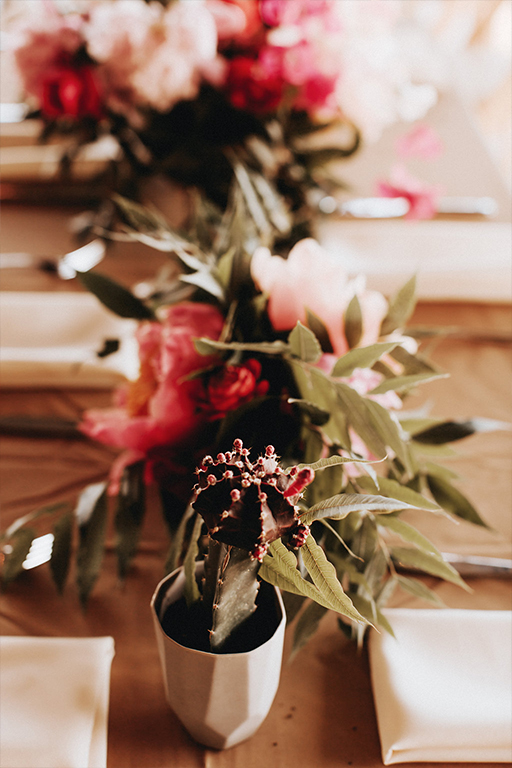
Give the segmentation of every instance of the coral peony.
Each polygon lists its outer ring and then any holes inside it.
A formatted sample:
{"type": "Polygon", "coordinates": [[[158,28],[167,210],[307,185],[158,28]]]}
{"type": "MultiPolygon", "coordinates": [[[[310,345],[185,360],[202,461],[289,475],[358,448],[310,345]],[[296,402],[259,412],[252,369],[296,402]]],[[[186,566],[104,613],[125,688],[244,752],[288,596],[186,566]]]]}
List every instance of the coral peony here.
{"type": "Polygon", "coordinates": [[[341,262],[329,254],[313,239],[308,238],[296,243],[286,260],[278,256],[272,256],[267,248],[258,248],[253,256],[251,268],[253,278],[262,291],[269,296],[268,313],[274,328],[278,331],[290,330],[299,321],[306,323],[306,310],[310,310],[321,319],[327,328],[334,353],[339,357],[349,349],[344,332],[344,314],[352,297],[357,293],[363,316],[363,334],[359,345],[364,346],[373,342],[378,338],[380,325],[387,311],[387,302],[380,293],[365,290],[362,281],[349,281],[341,262]]]}
{"type": "Polygon", "coordinates": [[[190,374],[212,363],[214,359],[200,355],[194,347],[194,338],[205,336],[216,339],[220,334],[223,323],[222,315],[213,306],[186,302],[169,308],[163,323],[146,322],[141,324],[137,336],[140,353],[140,377],[118,393],[118,402],[116,408],[90,410],[85,413],[81,428],[85,434],[104,443],[137,452],[136,456],[145,455],[152,448],[163,445],[174,446],[188,442],[203,420],[197,405],[203,398],[203,383],[198,379],[186,379],[190,374]]]}

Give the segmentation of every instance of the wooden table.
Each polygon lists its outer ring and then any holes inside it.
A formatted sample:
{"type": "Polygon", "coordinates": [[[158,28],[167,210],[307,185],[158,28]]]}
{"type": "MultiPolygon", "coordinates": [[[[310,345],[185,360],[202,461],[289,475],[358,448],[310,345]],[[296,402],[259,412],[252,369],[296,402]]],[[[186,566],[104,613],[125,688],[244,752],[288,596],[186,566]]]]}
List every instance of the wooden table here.
{"type": "MultiPolygon", "coordinates": [[[[283,667],[280,688],[268,718],[253,739],[223,753],[201,748],[189,738],[166,703],[148,602],[161,575],[168,541],[155,498],[151,503],[143,533],[141,550],[123,587],[117,581],[111,533],[102,575],[85,614],[80,608],[71,582],[62,597],[57,595],[46,565],[27,572],[1,596],[0,634],[73,637],[113,635],[117,651],[112,667],[108,746],[108,768],[256,768],[269,765],[280,768],[380,767],[381,757],[366,651],[360,653],[344,639],[332,614],[327,616],[310,644],[283,667]]],[[[466,302],[419,303],[412,323],[459,326],[466,332],[477,332],[479,339],[451,338],[436,345],[432,359],[452,376],[432,383],[410,405],[420,405],[426,398],[432,402],[435,415],[460,418],[476,416],[512,422],[510,346],[492,337],[512,333],[512,306],[466,302]]],[[[43,504],[75,498],[85,484],[105,479],[116,452],[112,449],[79,439],[32,439],[3,436],[0,443],[0,492],[3,504],[1,527],[43,504]]],[[[455,525],[422,513],[420,527],[444,551],[511,557],[512,535],[510,464],[512,453],[512,432],[502,431],[473,437],[461,444],[458,458],[450,464],[465,477],[464,490],[496,532],[486,532],[467,524],[455,525]]],[[[27,251],[56,256],[68,250],[73,244],[66,225],[70,210],[10,205],[3,211],[1,252],[27,251]]],[[[43,414],[77,419],[85,408],[109,405],[112,393],[100,390],[5,390],[0,390],[0,414],[43,414]]],[[[472,594],[429,577],[425,582],[439,594],[450,608],[512,609],[512,580],[471,579],[472,594]]],[[[113,247],[101,270],[130,285],[152,273],[164,257],[137,246],[113,247]]],[[[80,290],[75,284],[34,270],[1,270],[1,290],[80,290]]],[[[391,605],[426,607],[410,596],[395,595],[391,605]]],[[[493,194],[488,182],[485,188],[474,186],[478,194],[493,194]]],[[[288,629],[286,651],[288,657],[291,633],[288,629]]]]}

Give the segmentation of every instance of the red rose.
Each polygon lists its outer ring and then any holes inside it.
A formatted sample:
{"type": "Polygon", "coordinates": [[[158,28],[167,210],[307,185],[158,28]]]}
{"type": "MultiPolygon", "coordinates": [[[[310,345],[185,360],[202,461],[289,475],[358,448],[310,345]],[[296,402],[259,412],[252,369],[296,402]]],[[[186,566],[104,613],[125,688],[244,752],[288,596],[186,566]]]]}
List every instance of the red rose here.
{"type": "Polygon", "coordinates": [[[236,108],[256,114],[265,114],[276,109],[281,101],[284,89],[284,82],[279,72],[271,73],[264,70],[260,63],[257,59],[241,56],[231,60],[226,82],[226,88],[230,101],[236,108]]]}
{"type": "Polygon", "coordinates": [[[75,68],[70,65],[55,65],[44,78],[41,84],[41,111],[46,118],[70,117],[74,119],[80,119],[86,117],[101,119],[104,114],[102,101],[94,73],[92,68],[87,66],[75,68]]]}
{"type": "Polygon", "coordinates": [[[226,365],[211,377],[207,386],[207,409],[213,412],[212,418],[223,418],[227,412],[233,410],[257,396],[261,396],[267,392],[269,384],[266,380],[258,381],[261,371],[261,364],[256,359],[250,359],[241,365],[226,365]]]}

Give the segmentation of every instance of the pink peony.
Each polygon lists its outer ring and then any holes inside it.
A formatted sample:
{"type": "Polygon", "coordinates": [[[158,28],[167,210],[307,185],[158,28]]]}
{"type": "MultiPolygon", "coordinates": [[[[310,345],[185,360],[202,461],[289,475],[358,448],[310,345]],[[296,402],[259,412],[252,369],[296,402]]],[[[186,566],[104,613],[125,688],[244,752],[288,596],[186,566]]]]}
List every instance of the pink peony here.
{"type": "Polygon", "coordinates": [[[267,248],[258,248],[253,255],[251,270],[253,278],[261,290],[269,296],[268,311],[273,327],[278,331],[291,330],[299,320],[306,324],[306,308],[318,316],[326,326],[335,355],[340,356],[347,352],[348,345],[344,332],[344,314],[351,299],[356,293],[360,302],[363,316],[363,335],[359,345],[364,346],[377,340],[381,323],[387,311],[387,302],[380,293],[365,290],[360,281],[350,281],[341,263],[327,252],[313,239],[308,238],[296,243],[286,260],[278,256],[272,256],[267,248]]]}
{"type": "Polygon", "coordinates": [[[443,154],[444,150],[443,142],[435,130],[425,124],[421,124],[416,126],[408,133],[399,137],[396,141],[395,148],[397,155],[404,159],[414,157],[426,160],[437,159],[443,154]]]}
{"type": "Polygon", "coordinates": [[[202,381],[198,379],[186,379],[191,373],[209,365],[213,359],[201,355],[195,350],[193,338],[205,336],[215,339],[219,337],[223,324],[223,318],[219,311],[210,305],[189,303],[183,303],[169,308],[163,323],[144,322],[140,325],[137,336],[140,353],[140,377],[118,393],[117,408],[90,410],[85,413],[80,429],[87,435],[106,444],[129,449],[132,457],[144,455],[156,446],[175,446],[188,442],[203,420],[197,405],[204,398],[202,381]]]}
{"type": "Polygon", "coordinates": [[[392,169],[389,181],[383,180],[378,182],[376,191],[378,195],[385,197],[403,197],[408,200],[410,207],[405,219],[430,219],[436,216],[438,199],[442,193],[442,189],[438,186],[431,186],[412,176],[403,165],[397,165],[392,169]]]}
{"type": "Polygon", "coordinates": [[[27,94],[34,96],[41,102],[49,79],[56,71],[73,68],[72,62],[75,55],[84,43],[83,32],[84,19],[78,14],[72,13],[62,16],[53,4],[41,3],[32,6],[34,13],[27,19],[25,19],[12,29],[14,44],[14,59],[24,88],[27,94]]]}
{"type": "Polygon", "coordinates": [[[206,68],[216,67],[217,47],[217,34],[214,18],[203,3],[177,2],[165,7],[155,1],[148,4],[129,0],[118,0],[114,3],[102,3],[92,8],[86,31],[88,53],[101,64],[101,75],[113,109],[128,112],[130,107],[151,107],[162,112],[169,111],[179,100],[195,98],[206,68]]]}

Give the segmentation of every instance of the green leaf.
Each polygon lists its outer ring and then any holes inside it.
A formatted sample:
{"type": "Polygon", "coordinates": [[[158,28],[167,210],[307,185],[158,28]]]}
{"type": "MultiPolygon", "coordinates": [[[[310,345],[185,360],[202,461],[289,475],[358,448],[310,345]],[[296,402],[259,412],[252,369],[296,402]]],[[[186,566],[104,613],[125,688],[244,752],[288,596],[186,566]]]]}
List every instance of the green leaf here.
{"type": "Polygon", "coordinates": [[[452,514],[467,521],[491,530],[490,526],[484,521],[469,500],[457,489],[453,487],[449,481],[438,475],[427,474],[427,480],[429,488],[438,505],[452,514]]]}
{"type": "Polygon", "coordinates": [[[110,310],[120,316],[126,318],[133,318],[139,320],[156,320],[153,311],[127,289],[104,275],[96,272],[88,271],[90,272],[77,272],[77,276],[84,287],[92,293],[110,310]]]}
{"type": "Polygon", "coordinates": [[[369,346],[352,349],[340,358],[338,360],[335,365],[331,375],[335,377],[348,377],[353,373],[356,368],[369,368],[385,354],[389,353],[396,346],[398,342],[379,342],[369,346]]]}
{"type": "Polygon", "coordinates": [[[79,498],[75,512],[78,523],[79,539],[76,560],[76,582],[81,603],[85,606],[91,591],[98,578],[103,560],[107,522],[107,483],[102,483],[86,487],[79,498]]]}
{"type": "Polygon", "coordinates": [[[382,394],[391,391],[401,391],[409,389],[420,383],[431,381],[442,378],[446,378],[450,375],[446,373],[420,373],[416,374],[406,375],[387,379],[382,382],[368,393],[370,395],[382,394]]]}
{"type": "Polygon", "coordinates": [[[305,413],[310,419],[311,423],[317,426],[321,426],[327,423],[330,417],[330,414],[316,405],[303,399],[291,398],[287,398],[287,403],[297,406],[299,410],[305,413]]]}
{"type": "Polygon", "coordinates": [[[294,657],[299,650],[305,646],[317,630],[320,622],[327,611],[326,607],[319,604],[314,601],[310,601],[300,615],[294,629],[293,642],[292,650],[290,656],[290,660],[294,657]]]}
{"type": "Polygon", "coordinates": [[[314,313],[306,307],[306,319],[308,328],[311,330],[319,342],[324,353],[332,353],[333,349],[327,328],[321,319],[314,313]]]}
{"type": "Polygon", "coordinates": [[[312,599],[328,609],[332,609],[332,605],[326,601],[316,586],[302,577],[297,567],[297,560],[293,553],[286,549],[279,539],[270,545],[269,550],[260,567],[258,574],[262,579],[284,591],[312,599]]]}
{"type": "Polygon", "coordinates": [[[120,485],[120,489],[117,499],[117,507],[115,517],[115,527],[117,536],[116,547],[118,566],[118,574],[122,580],[126,577],[131,562],[136,552],[145,511],[145,488],[144,475],[145,461],[140,461],[125,467],[120,485]]]}
{"type": "Polygon", "coordinates": [[[336,382],[336,391],[344,413],[347,419],[369,449],[372,453],[380,459],[385,458],[387,454],[386,445],[386,441],[381,436],[382,429],[377,427],[369,408],[370,401],[361,396],[351,387],[341,382],[336,382]]]}
{"type": "Polygon", "coordinates": [[[391,626],[386,618],[379,609],[373,598],[367,599],[358,594],[352,596],[353,601],[359,612],[368,620],[382,628],[386,631],[393,637],[395,636],[391,626]]]}
{"type": "MultiPolygon", "coordinates": [[[[404,502],[416,508],[435,511],[441,511],[440,507],[436,504],[410,488],[392,479],[383,477],[378,477],[378,481],[379,485],[378,489],[383,496],[392,498],[404,502]]],[[[376,492],[377,488],[371,478],[365,477],[358,477],[357,484],[364,490],[371,492],[376,492]]]]}
{"type": "Polygon", "coordinates": [[[406,547],[395,547],[390,550],[392,558],[406,568],[409,567],[420,570],[455,584],[463,588],[467,591],[471,591],[454,568],[448,563],[439,559],[437,556],[414,548],[406,547]]]}
{"type": "Polygon", "coordinates": [[[11,582],[19,576],[23,569],[23,564],[29,552],[32,542],[35,537],[35,531],[30,528],[20,528],[14,532],[10,540],[9,544],[12,549],[5,556],[4,564],[2,574],[2,585],[4,588],[11,582]]]}
{"type": "Polygon", "coordinates": [[[142,230],[150,232],[155,232],[161,230],[168,230],[168,226],[164,218],[158,211],[150,209],[118,194],[113,194],[113,200],[119,208],[126,222],[135,230],[142,230]]]}
{"type": "Polygon", "coordinates": [[[180,281],[194,286],[210,294],[221,301],[224,299],[224,290],[208,269],[202,269],[190,274],[186,274],[180,275],[180,281]]]}
{"type": "Polygon", "coordinates": [[[288,342],[291,354],[305,362],[314,363],[318,361],[322,353],[321,347],[314,333],[299,321],[288,336],[288,342]]]}
{"type": "Polygon", "coordinates": [[[432,590],[427,587],[424,583],[418,580],[398,575],[395,578],[401,587],[406,591],[414,596],[441,607],[445,605],[441,598],[432,590]]]}
{"type": "Polygon", "coordinates": [[[402,431],[400,426],[388,410],[378,403],[369,399],[365,400],[368,416],[385,445],[392,449],[408,473],[411,474],[411,462],[408,447],[405,442],[406,437],[402,431]]]}
{"type": "Polygon", "coordinates": [[[391,333],[395,330],[404,328],[407,322],[413,313],[415,306],[416,277],[414,275],[398,292],[394,298],[390,301],[388,312],[382,323],[380,331],[381,335],[387,335],[391,333]]]}
{"type": "Polygon", "coordinates": [[[181,557],[187,529],[191,518],[195,513],[193,507],[189,504],[179,523],[179,524],[173,536],[165,564],[165,575],[169,574],[177,568],[181,563],[181,557]]]}
{"type": "Polygon", "coordinates": [[[195,573],[196,565],[196,561],[199,549],[198,544],[198,540],[201,534],[203,522],[202,517],[196,513],[196,517],[193,528],[188,549],[184,561],[184,569],[185,581],[184,594],[186,601],[188,607],[199,600],[201,596],[197,583],[195,573]]]}
{"type": "Polygon", "coordinates": [[[301,549],[302,558],[305,566],[315,585],[324,599],[324,605],[328,604],[335,611],[359,623],[366,623],[363,617],[354,607],[349,597],[345,594],[337,576],[335,568],[327,559],[324,551],[316,542],[311,533],[301,549]]]}
{"type": "Polygon", "coordinates": [[[376,518],[377,525],[387,528],[396,533],[405,541],[412,544],[422,551],[436,556],[442,561],[442,556],[437,547],[424,536],[415,528],[411,525],[397,517],[382,515],[376,518]]]}
{"type": "Polygon", "coordinates": [[[339,494],[314,505],[307,511],[301,515],[302,522],[309,525],[316,520],[325,518],[342,519],[352,512],[372,512],[384,514],[415,507],[415,506],[402,501],[373,494],[369,495],[357,494],[339,494]]]}
{"type": "Polygon", "coordinates": [[[359,300],[356,294],[355,294],[350,301],[345,314],[344,323],[344,332],[350,349],[356,347],[360,340],[362,335],[363,327],[362,313],[359,300]]]}
{"type": "Polygon", "coordinates": [[[437,477],[438,476],[444,479],[449,482],[451,480],[460,480],[460,476],[452,470],[446,467],[430,462],[426,462],[425,467],[428,473],[437,477]]]}
{"type": "Polygon", "coordinates": [[[418,354],[411,354],[399,343],[390,354],[390,356],[402,365],[404,374],[411,374],[433,372],[437,372],[437,369],[428,361],[424,359],[418,354]]]}
{"type": "Polygon", "coordinates": [[[69,571],[71,557],[72,537],[74,521],[74,516],[72,510],[62,516],[55,524],[53,528],[53,532],[54,538],[50,562],[49,564],[52,577],[60,594],[64,593],[63,592],[69,571]]]}
{"type": "Polygon", "coordinates": [[[218,350],[233,351],[245,351],[266,354],[282,354],[289,350],[288,345],[280,341],[265,343],[254,343],[224,342],[217,341],[204,337],[198,339],[194,339],[194,345],[199,354],[204,355],[208,355],[215,354],[218,350]]]}
{"type": "Polygon", "coordinates": [[[323,458],[314,463],[310,464],[305,463],[297,465],[299,469],[307,467],[311,468],[316,472],[332,466],[349,463],[359,463],[366,464],[375,463],[368,460],[362,459],[355,457],[345,457],[337,455],[323,458]]]}
{"type": "Polygon", "coordinates": [[[475,433],[499,430],[510,430],[512,425],[499,421],[476,418],[465,421],[447,421],[435,424],[417,432],[413,436],[415,441],[424,444],[443,444],[463,439],[475,433]]]}

